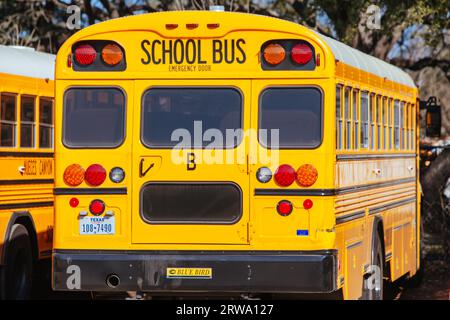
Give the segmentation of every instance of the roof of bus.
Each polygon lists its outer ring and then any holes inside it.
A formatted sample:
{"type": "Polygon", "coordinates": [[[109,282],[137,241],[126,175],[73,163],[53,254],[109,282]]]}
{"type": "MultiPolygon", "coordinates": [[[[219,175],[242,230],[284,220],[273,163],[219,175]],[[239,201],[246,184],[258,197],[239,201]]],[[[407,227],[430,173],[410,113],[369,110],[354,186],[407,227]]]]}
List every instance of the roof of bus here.
{"type": "Polygon", "coordinates": [[[0,73],[12,74],[21,76],[25,76],[35,78],[49,79],[54,80],[55,55],[36,51],[32,48],[26,47],[0,45],[0,73]]]}
{"type": "MultiPolygon", "coordinates": [[[[253,14],[234,12],[190,11],[169,11],[144,14],[119,18],[96,24],[78,32],[70,39],[75,40],[96,32],[101,33],[110,31],[116,28],[131,30],[135,29],[142,30],[147,28],[142,26],[149,25],[149,19],[156,18],[151,21],[151,25],[157,28],[160,22],[165,24],[169,22],[185,23],[189,23],[203,19],[210,21],[215,21],[226,20],[229,28],[233,28],[252,29],[257,28],[274,31],[281,30],[287,30],[291,33],[296,33],[301,34],[306,32],[311,36],[315,36],[318,40],[328,46],[335,59],[346,64],[359,69],[407,86],[417,88],[411,77],[401,69],[388,63],[360,51],[342,43],[296,23],[276,18],[253,14]],[[123,23],[125,18],[128,23],[123,23]]],[[[161,35],[164,30],[158,30],[161,35]]],[[[71,42],[67,41],[67,45],[71,42]]]]}
{"type": "Polygon", "coordinates": [[[401,69],[382,60],[362,52],[336,40],[316,32],[317,35],[327,43],[333,53],[335,59],[346,64],[367,72],[374,74],[382,78],[386,78],[392,81],[411,87],[416,87],[415,83],[408,73],[405,72],[401,69]]]}

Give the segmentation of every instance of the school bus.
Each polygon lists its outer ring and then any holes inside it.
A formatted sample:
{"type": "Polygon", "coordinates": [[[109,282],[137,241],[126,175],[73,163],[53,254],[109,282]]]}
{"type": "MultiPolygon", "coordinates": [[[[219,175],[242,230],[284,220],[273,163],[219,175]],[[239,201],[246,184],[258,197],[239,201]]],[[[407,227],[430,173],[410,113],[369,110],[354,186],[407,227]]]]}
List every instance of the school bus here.
{"type": "Polygon", "coordinates": [[[58,52],[56,65],[55,202],[55,227],[53,261],[53,289],[59,290],[147,292],[151,295],[195,292],[210,295],[217,293],[337,293],[345,299],[381,299],[383,294],[383,281],[413,276],[419,268],[419,222],[416,101],[418,91],[411,78],[402,70],[295,23],[257,15],[225,12],[184,11],[146,14],[107,21],[83,29],[66,41],[58,52]]]}
{"type": "Polygon", "coordinates": [[[0,45],[0,192],[0,299],[24,299],[29,297],[33,281],[33,272],[39,259],[50,259],[52,250],[53,216],[53,120],[54,75],[55,55],[38,52],[31,48],[0,45]]]}

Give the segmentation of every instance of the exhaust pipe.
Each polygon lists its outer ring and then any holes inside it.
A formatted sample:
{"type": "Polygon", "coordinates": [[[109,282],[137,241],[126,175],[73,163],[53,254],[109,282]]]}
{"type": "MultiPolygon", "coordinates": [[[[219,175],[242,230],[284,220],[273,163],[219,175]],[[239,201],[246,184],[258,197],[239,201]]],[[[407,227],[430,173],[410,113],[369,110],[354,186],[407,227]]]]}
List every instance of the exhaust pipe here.
{"type": "Polygon", "coordinates": [[[119,286],[120,284],[120,277],[118,275],[114,274],[111,274],[107,276],[106,281],[107,286],[111,288],[115,288],[119,286]]]}

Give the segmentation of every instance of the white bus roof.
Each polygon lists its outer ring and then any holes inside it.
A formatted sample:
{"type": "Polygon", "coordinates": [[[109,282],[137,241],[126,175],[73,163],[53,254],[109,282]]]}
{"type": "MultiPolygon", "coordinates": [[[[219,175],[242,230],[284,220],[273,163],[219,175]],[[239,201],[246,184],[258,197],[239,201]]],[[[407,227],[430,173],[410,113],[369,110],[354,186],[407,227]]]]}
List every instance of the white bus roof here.
{"type": "Polygon", "coordinates": [[[0,73],[12,74],[20,76],[25,76],[34,78],[38,78],[54,80],[54,72],[56,56],[51,54],[39,52],[36,51],[32,48],[0,45],[0,73]]]}
{"type": "Polygon", "coordinates": [[[383,78],[411,87],[416,87],[415,83],[408,73],[405,72],[401,69],[382,60],[362,52],[343,43],[316,32],[316,33],[321,39],[325,41],[332,51],[335,58],[337,60],[351,66],[376,75],[383,78]]]}

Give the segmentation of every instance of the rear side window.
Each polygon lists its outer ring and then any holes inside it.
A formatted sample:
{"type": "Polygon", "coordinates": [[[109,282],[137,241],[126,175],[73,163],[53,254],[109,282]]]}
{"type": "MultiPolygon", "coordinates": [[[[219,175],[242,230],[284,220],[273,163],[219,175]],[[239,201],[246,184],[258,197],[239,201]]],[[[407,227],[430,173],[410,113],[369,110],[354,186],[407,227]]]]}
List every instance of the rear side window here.
{"type": "Polygon", "coordinates": [[[260,98],[259,141],[262,146],[269,148],[276,148],[277,141],[272,141],[272,137],[276,136],[272,130],[279,130],[279,148],[289,148],[293,149],[302,148],[314,148],[320,146],[322,139],[322,93],[318,88],[298,87],[288,88],[270,88],[263,91],[260,98]]]}
{"type": "Polygon", "coordinates": [[[242,128],[241,118],[242,110],[242,97],[240,92],[233,88],[202,88],[183,87],[179,88],[151,88],[143,94],[142,117],[142,142],[149,148],[190,147],[203,148],[233,148],[240,143],[242,136],[238,134],[234,135],[230,134],[242,128]]]}
{"type": "Polygon", "coordinates": [[[0,147],[16,147],[16,135],[17,119],[16,96],[12,95],[2,94],[0,96],[0,147]]]}
{"type": "Polygon", "coordinates": [[[78,148],[111,148],[118,147],[124,141],[125,119],[125,95],[119,88],[71,88],[66,91],[64,102],[63,142],[67,147],[78,148]]]}

